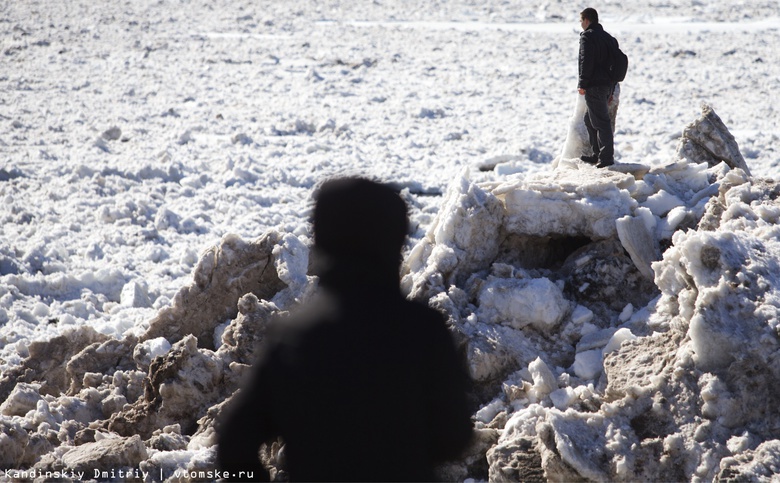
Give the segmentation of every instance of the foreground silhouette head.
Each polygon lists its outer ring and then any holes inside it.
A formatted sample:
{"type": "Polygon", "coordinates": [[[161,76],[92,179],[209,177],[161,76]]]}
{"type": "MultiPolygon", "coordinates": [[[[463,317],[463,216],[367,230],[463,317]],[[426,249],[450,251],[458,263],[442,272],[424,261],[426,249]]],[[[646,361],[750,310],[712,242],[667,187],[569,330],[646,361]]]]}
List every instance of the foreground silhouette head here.
{"type": "Polygon", "coordinates": [[[316,203],[313,220],[314,227],[315,249],[334,263],[353,262],[357,261],[384,264],[393,264],[397,266],[400,260],[400,252],[408,230],[407,208],[405,203],[393,189],[386,185],[361,178],[341,178],[324,182],[316,198],[316,203]]]}

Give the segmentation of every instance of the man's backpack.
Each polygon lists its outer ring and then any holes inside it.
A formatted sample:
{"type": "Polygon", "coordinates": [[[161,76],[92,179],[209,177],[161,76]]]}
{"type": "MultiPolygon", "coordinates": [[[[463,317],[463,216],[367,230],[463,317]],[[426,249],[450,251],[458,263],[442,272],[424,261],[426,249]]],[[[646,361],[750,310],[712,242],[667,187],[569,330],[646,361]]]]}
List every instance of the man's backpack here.
{"type": "Polygon", "coordinates": [[[619,47],[618,41],[612,37],[610,44],[610,63],[608,71],[610,79],[615,82],[622,82],[625,78],[628,67],[628,58],[625,53],[622,52],[619,47]]]}

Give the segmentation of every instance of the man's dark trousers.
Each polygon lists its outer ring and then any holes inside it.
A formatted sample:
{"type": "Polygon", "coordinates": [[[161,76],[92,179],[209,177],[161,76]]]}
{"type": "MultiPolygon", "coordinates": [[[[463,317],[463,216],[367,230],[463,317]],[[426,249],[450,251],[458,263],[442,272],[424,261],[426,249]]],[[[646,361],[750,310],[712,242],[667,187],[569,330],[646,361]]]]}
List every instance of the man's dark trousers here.
{"type": "Polygon", "coordinates": [[[587,110],[584,120],[589,136],[589,140],[594,154],[600,163],[611,164],[614,160],[614,147],[612,126],[608,111],[608,104],[612,91],[612,86],[607,85],[603,86],[594,86],[586,89],[585,98],[587,110]]]}

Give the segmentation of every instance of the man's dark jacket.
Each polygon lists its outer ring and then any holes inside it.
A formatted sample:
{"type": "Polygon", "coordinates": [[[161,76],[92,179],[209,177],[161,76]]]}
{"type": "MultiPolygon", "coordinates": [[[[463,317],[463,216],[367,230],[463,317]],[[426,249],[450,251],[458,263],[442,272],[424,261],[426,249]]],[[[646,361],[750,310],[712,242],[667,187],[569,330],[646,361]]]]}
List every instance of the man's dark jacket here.
{"type": "Polygon", "coordinates": [[[434,464],[458,456],[471,438],[470,414],[465,399],[467,376],[441,314],[427,307],[405,300],[398,289],[397,267],[378,272],[359,263],[338,266],[322,275],[320,298],[299,314],[278,324],[255,368],[251,384],[244,388],[232,415],[219,431],[218,458],[221,468],[228,471],[251,470],[265,473],[258,465],[257,452],[260,444],[281,436],[286,443],[285,454],[291,481],[432,481],[434,464]]]}
{"type": "Polygon", "coordinates": [[[597,23],[593,23],[580,34],[579,59],[579,73],[578,88],[586,89],[590,87],[599,86],[610,85],[614,83],[609,76],[610,54],[610,46],[612,42],[615,42],[614,38],[605,32],[601,24],[597,23]]]}

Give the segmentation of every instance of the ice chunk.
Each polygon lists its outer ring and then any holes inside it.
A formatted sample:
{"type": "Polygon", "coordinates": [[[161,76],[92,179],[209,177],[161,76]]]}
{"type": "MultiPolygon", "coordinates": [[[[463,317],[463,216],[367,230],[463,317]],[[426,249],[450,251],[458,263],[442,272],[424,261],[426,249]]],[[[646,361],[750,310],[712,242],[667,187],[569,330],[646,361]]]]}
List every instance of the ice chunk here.
{"type": "Polygon", "coordinates": [[[136,345],[133,351],[133,358],[138,366],[145,369],[149,367],[154,359],[169,352],[172,346],[166,338],[162,337],[157,337],[157,338],[146,340],[136,345]]]}
{"type": "Polygon", "coordinates": [[[696,362],[697,366],[706,371],[724,367],[730,363],[734,357],[734,352],[728,349],[733,348],[736,341],[732,339],[731,334],[707,323],[705,316],[701,314],[696,314],[690,321],[689,333],[694,351],[696,355],[696,362]]]}
{"type": "Polygon", "coordinates": [[[491,422],[495,417],[500,412],[505,409],[505,405],[501,399],[496,398],[491,402],[482,407],[475,415],[476,420],[482,422],[486,424],[491,422]]]}
{"type": "Polygon", "coordinates": [[[602,173],[602,177],[589,176],[574,170],[560,170],[555,172],[552,178],[548,177],[544,179],[534,178],[509,182],[494,189],[493,193],[504,200],[506,211],[505,228],[511,233],[530,236],[584,236],[594,239],[610,238],[616,233],[615,220],[630,214],[637,204],[625,188],[635,181],[632,176],[610,171],[602,173]]]}
{"type": "Polygon", "coordinates": [[[620,322],[625,322],[630,319],[634,312],[634,308],[632,304],[628,303],[624,308],[619,317],[620,322]]]}
{"type": "Polygon", "coordinates": [[[647,227],[644,217],[635,217],[628,216],[620,218],[616,222],[617,232],[622,245],[626,249],[635,265],[640,272],[649,279],[653,279],[654,273],[651,268],[651,263],[657,260],[658,256],[654,237],[647,227]]]}
{"type": "Polygon", "coordinates": [[[602,371],[602,350],[597,349],[581,352],[576,354],[573,366],[574,371],[577,376],[582,379],[595,379],[602,371]]]}
{"type": "Polygon", "coordinates": [[[545,278],[529,279],[513,279],[491,278],[485,285],[479,295],[479,314],[481,319],[490,321],[494,323],[504,323],[518,329],[522,328],[530,324],[540,330],[548,330],[557,325],[569,310],[569,302],[565,300],[561,290],[555,283],[545,278]]]}
{"type": "Polygon", "coordinates": [[[558,388],[558,385],[555,377],[545,362],[541,358],[537,357],[528,367],[533,379],[533,386],[528,393],[531,398],[531,402],[536,402],[540,401],[545,397],[558,388]]]}
{"type": "Polygon", "coordinates": [[[578,399],[578,395],[576,391],[571,387],[568,386],[552,392],[550,395],[550,398],[556,408],[562,411],[564,411],[574,403],[578,399]]]}
{"type": "Polygon", "coordinates": [[[120,297],[120,303],[122,306],[129,307],[142,308],[151,307],[152,304],[145,285],[135,281],[128,282],[122,290],[120,297]]]}
{"type": "Polygon", "coordinates": [[[643,206],[649,209],[654,215],[661,216],[665,215],[674,208],[686,205],[683,201],[673,194],[667,191],[660,191],[655,194],[647,198],[647,199],[643,204],[643,206]]]}
{"type": "Polygon", "coordinates": [[[273,248],[274,261],[280,280],[291,287],[301,287],[306,285],[308,281],[307,275],[309,258],[309,248],[302,240],[291,234],[285,234],[280,243],[273,248]]]}
{"type": "Polygon", "coordinates": [[[450,186],[437,216],[425,237],[414,247],[404,263],[402,285],[403,289],[413,298],[423,300],[429,298],[437,291],[443,291],[447,286],[462,282],[475,271],[486,269],[495,258],[499,249],[500,237],[495,235],[500,232],[504,216],[504,206],[498,198],[468,180],[468,171],[464,171],[461,177],[450,186]]]}
{"type": "Polygon", "coordinates": [[[597,330],[584,334],[577,345],[577,352],[584,352],[596,349],[601,349],[606,346],[617,330],[613,328],[606,328],[608,329],[597,330]]]}
{"type": "Polygon", "coordinates": [[[602,351],[604,355],[605,355],[615,350],[619,349],[622,343],[627,340],[633,340],[637,338],[628,328],[622,328],[617,330],[602,351]]]}
{"type": "Polygon", "coordinates": [[[572,322],[576,324],[583,324],[593,319],[593,312],[586,307],[581,305],[577,305],[573,311],[571,317],[572,322]]]}

